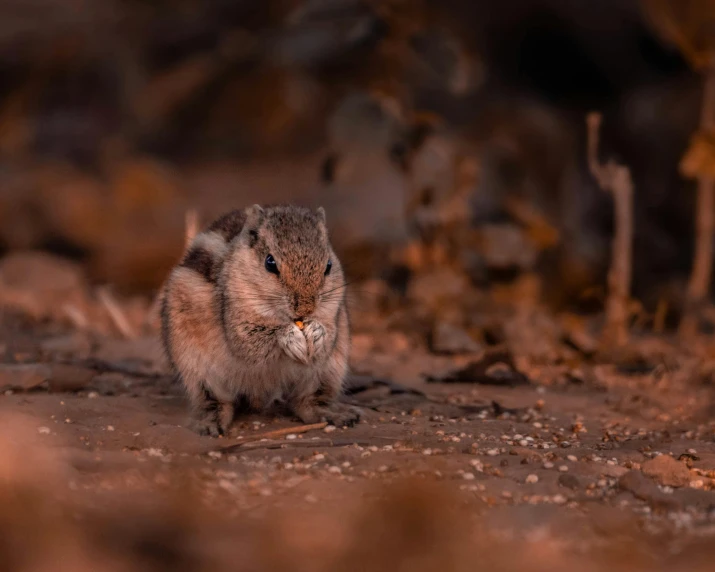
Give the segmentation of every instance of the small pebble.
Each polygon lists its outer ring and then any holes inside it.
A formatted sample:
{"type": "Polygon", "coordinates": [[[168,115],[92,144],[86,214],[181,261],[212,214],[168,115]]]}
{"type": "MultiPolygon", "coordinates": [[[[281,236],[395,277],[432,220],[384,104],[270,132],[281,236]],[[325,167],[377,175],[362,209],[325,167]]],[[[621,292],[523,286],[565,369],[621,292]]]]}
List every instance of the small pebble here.
{"type": "Polygon", "coordinates": [[[480,460],[476,459],[470,461],[470,465],[476,469],[474,470],[480,471],[478,472],[483,472],[484,468],[483,464],[480,460]]]}
{"type": "Polygon", "coordinates": [[[330,466],[328,469],[328,473],[335,474],[341,474],[342,471],[340,467],[336,466],[330,466]]]}
{"type": "Polygon", "coordinates": [[[470,481],[475,479],[475,475],[473,473],[465,472],[462,476],[464,480],[470,480],[470,481]]]}
{"type": "Polygon", "coordinates": [[[286,439],[289,440],[293,440],[297,439],[297,435],[295,434],[288,434],[287,436],[286,434],[286,439]]]}
{"type": "Polygon", "coordinates": [[[489,456],[495,456],[499,455],[499,450],[497,449],[489,449],[486,454],[489,456]]]}
{"type": "Polygon", "coordinates": [[[578,458],[574,455],[568,455],[567,458],[567,460],[573,462],[577,462],[578,460],[578,458]]]}
{"type": "Polygon", "coordinates": [[[111,431],[110,432],[115,430],[114,426],[110,425],[109,424],[106,428],[107,431],[111,431]]]}
{"type": "Polygon", "coordinates": [[[41,434],[50,434],[50,429],[47,427],[42,426],[38,428],[38,433],[41,434]]]}
{"type": "Polygon", "coordinates": [[[543,468],[546,469],[553,469],[554,467],[554,463],[548,461],[543,464],[543,468]]]}
{"type": "Polygon", "coordinates": [[[324,432],[329,433],[334,432],[336,429],[337,428],[333,425],[327,425],[323,430],[324,432]]]}
{"type": "Polygon", "coordinates": [[[209,457],[215,459],[219,459],[222,457],[222,453],[218,451],[209,451],[208,454],[209,457]]]}
{"type": "Polygon", "coordinates": [[[526,483],[533,484],[538,482],[539,481],[539,477],[535,474],[529,474],[526,478],[526,483]]]}
{"type": "Polygon", "coordinates": [[[568,472],[569,469],[568,466],[564,465],[560,465],[558,470],[561,472],[568,472]]]}

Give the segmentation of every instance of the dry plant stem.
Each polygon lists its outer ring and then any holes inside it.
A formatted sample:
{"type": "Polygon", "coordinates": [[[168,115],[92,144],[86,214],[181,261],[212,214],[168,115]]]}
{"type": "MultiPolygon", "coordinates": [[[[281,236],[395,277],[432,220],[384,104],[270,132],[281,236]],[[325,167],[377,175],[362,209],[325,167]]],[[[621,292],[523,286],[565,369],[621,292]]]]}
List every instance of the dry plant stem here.
{"type": "Polygon", "coordinates": [[[633,206],[633,186],[629,168],[610,161],[603,165],[597,160],[601,119],[600,114],[591,114],[587,117],[588,131],[588,163],[591,172],[603,190],[611,193],[614,199],[615,219],[615,233],[612,245],[612,257],[608,277],[608,297],[606,303],[606,325],[601,341],[607,346],[622,346],[628,341],[629,303],[632,274],[633,206]]]}
{"type": "MultiPolygon", "coordinates": [[[[713,236],[715,229],[715,182],[712,177],[703,175],[698,180],[696,205],[696,227],[695,250],[692,270],[687,289],[685,313],[679,327],[679,334],[685,338],[690,338],[697,334],[699,317],[708,294],[712,276],[713,246],[713,236]]],[[[715,127],[715,66],[709,68],[706,73],[704,91],[701,110],[700,131],[704,133],[712,132],[715,127]]]]}

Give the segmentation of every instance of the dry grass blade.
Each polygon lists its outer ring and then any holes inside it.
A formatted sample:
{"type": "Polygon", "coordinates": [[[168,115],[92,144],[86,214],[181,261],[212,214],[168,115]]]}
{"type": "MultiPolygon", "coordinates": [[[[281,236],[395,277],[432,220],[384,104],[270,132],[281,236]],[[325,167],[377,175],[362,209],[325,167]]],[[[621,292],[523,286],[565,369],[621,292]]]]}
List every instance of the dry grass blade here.
{"type": "Polygon", "coordinates": [[[106,310],[112,322],[119,332],[127,339],[135,339],[137,335],[120,306],[106,287],[102,287],[97,290],[98,298],[106,310]]]}

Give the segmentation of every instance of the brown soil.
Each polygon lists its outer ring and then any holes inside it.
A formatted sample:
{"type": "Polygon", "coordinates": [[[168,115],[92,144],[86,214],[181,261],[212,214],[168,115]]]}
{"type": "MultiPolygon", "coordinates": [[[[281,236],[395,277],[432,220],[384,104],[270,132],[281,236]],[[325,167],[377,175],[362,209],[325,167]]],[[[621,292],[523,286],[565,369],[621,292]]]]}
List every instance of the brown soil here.
{"type": "MultiPolygon", "coordinates": [[[[3,429],[0,468],[7,475],[2,502],[24,502],[27,525],[35,529],[45,520],[35,502],[68,508],[43,543],[43,555],[59,549],[52,539],[70,522],[87,569],[105,569],[125,542],[133,546],[121,555],[129,569],[163,569],[176,557],[189,570],[216,560],[223,567],[243,553],[245,570],[296,567],[303,569],[401,569],[408,561],[425,570],[437,565],[460,570],[478,557],[500,569],[553,569],[589,561],[589,569],[636,566],[697,569],[700,545],[715,534],[715,449],[706,343],[686,351],[658,339],[637,339],[638,355],[605,360],[549,361],[498,346],[464,356],[437,356],[401,332],[357,323],[353,363],[356,375],[348,400],[364,409],[363,421],[355,428],[304,428],[294,420],[255,415],[238,418],[230,435],[219,439],[195,436],[187,427],[186,400],[167,374],[155,335],[127,340],[78,332],[53,322],[38,323],[6,313],[0,341],[6,355],[0,382],[6,390],[0,402],[3,429]],[[428,383],[425,377],[444,378],[454,370],[481,383],[428,383]],[[294,428],[295,433],[261,436],[282,428],[294,428]],[[136,546],[157,541],[157,534],[163,539],[143,552],[136,546]],[[112,537],[101,542],[94,537],[100,529],[112,537]],[[32,503],[21,495],[28,486],[33,492],[32,503]]],[[[20,562],[27,539],[5,546],[11,562],[20,562]]],[[[16,519],[0,525],[17,526],[16,519]]]]}

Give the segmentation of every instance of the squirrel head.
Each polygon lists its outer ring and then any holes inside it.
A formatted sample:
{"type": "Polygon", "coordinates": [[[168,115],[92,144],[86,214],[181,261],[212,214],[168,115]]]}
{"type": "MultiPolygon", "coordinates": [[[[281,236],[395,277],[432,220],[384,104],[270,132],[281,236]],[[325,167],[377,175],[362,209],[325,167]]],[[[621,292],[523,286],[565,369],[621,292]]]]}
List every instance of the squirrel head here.
{"type": "Polygon", "coordinates": [[[236,259],[239,263],[230,265],[225,284],[226,290],[245,308],[272,323],[302,322],[311,318],[328,319],[336,314],[344,298],[345,281],[341,266],[329,242],[325,212],[322,207],[315,210],[293,206],[262,207],[256,204],[246,210],[246,220],[242,231],[236,240],[236,259]]]}

